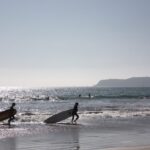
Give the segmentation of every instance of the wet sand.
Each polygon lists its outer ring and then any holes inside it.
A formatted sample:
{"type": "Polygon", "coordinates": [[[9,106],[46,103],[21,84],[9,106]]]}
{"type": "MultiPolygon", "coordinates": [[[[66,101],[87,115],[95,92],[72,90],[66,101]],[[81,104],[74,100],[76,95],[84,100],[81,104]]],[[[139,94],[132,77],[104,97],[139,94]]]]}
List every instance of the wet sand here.
{"type": "Polygon", "coordinates": [[[133,147],[123,148],[119,148],[107,149],[108,150],[150,150],[150,146],[143,146],[135,147],[137,146],[133,147]]]}
{"type": "Polygon", "coordinates": [[[127,130],[123,130],[106,128],[97,128],[92,126],[80,125],[82,124],[76,125],[71,125],[59,124],[55,125],[35,124],[21,124],[17,125],[13,125],[11,129],[6,126],[0,126],[0,150],[92,150],[146,150],[150,150],[149,140],[150,134],[144,131],[136,132],[133,130],[128,129],[128,132],[127,130]]]}

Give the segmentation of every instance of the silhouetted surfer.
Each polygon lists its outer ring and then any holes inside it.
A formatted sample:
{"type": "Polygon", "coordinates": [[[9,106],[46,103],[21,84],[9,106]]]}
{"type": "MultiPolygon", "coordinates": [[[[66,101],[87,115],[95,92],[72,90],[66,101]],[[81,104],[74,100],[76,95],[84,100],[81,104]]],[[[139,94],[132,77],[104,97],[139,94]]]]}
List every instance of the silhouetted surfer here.
{"type": "Polygon", "coordinates": [[[76,103],[75,103],[72,113],[72,124],[73,122],[76,123],[76,122],[79,118],[79,115],[77,114],[78,110],[78,105],[80,104],[76,103]],[[76,116],[76,119],[73,118],[76,116]]]}
{"type": "Polygon", "coordinates": [[[89,95],[89,99],[91,99],[91,94],[89,93],[88,97],[89,95]]]}
{"type": "Polygon", "coordinates": [[[10,126],[10,122],[14,120],[15,118],[13,112],[14,114],[15,109],[14,108],[16,104],[14,103],[12,103],[12,107],[11,105],[10,109],[12,113],[12,114],[9,119],[8,122],[9,127],[10,126]]]}

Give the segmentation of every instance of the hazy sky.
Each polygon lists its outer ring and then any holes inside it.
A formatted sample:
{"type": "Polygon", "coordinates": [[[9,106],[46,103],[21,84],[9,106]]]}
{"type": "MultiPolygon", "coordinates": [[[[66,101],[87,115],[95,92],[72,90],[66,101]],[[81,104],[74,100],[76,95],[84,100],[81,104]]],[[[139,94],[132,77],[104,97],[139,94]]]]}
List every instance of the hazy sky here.
{"type": "Polygon", "coordinates": [[[100,79],[115,78],[126,78],[134,76],[150,76],[150,0],[1,0],[0,3],[0,86],[84,86],[88,86],[96,84],[100,79]]]}

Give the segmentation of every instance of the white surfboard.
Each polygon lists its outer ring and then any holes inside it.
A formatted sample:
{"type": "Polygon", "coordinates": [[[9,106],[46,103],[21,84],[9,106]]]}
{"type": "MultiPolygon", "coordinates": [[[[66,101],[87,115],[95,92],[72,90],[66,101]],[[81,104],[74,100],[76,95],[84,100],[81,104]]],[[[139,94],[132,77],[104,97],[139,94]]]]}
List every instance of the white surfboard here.
{"type": "Polygon", "coordinates": [[[50,117],[43,122],[47,123],[56,123],[66,119],[72,116],[72,113],[73,109],[68,109],[70,110],[63,111],[50,117]]]}

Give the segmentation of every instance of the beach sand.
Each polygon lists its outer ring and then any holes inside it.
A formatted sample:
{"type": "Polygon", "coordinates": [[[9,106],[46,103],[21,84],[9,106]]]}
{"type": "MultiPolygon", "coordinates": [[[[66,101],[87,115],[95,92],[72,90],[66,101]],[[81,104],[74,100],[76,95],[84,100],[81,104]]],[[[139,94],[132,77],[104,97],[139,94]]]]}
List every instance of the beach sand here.
{"type": "Polygon", "coordinates": [[[111,149],[113,148],[109,149],[105,149],[108,150],[150,150],[150,146],[142,146],[136,147],[135,145],[135,147],[121,148],[115,148],[111,149]]]}
{"type": "Polygon", "coordinates": [[[37,124],[21,124],[17,125],[13,125],[11,129],[6,126],[0,126],[0,150],[92,150],[146,150],[150,150],[150,145],[148,145],[148,141],[149,134],[144,133],[140,133],[140,137],[137,133],[129,131],[130,132],[124,131],[120,131],[117,129],[113,129],[97,128],[92,126],[80,125],[82,124],[77,125],[73,125],[57,124],[53,125],[37,124]],[[146,140],[141,141],[141,139],[145,139],[146,140]]]}

